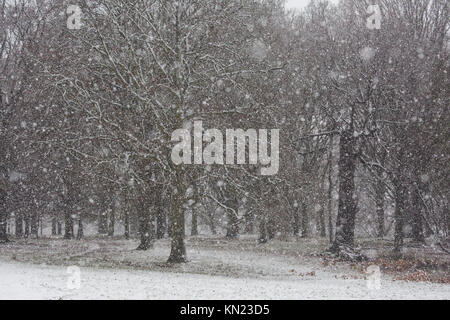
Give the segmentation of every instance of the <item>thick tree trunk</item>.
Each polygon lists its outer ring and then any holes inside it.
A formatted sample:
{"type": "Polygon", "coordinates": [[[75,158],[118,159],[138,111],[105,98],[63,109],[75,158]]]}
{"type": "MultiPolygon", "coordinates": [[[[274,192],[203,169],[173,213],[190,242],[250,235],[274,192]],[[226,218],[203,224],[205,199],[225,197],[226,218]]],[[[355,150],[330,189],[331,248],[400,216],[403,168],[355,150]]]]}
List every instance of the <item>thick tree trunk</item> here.
{"type": "Polygon", "coordinates": [[[253,213],[247,213],[245,216],[245,233],[250,234],[252,234],[254,231],[254,217],[253,213]]]}
{"type": "Polygon", "coordinates": [[[34,209],[31,215],[31,235],[35,237],[36,238],[38,238],[39,226],[39,219],[38,215],[36,211],[36,209],[34,209]]]}
{"type": "Polygon", "coordinates": [[[65,226],[65,230],[64,239],[73,239],[74,237],[74,228],[73,221],[69,208],[65,208],[64,219],[65,226]]]}
{"type": "Polygon", "coordinates": [[[192,208],[192,213],[191,230],[191,236],[197,236],[198,234],[198,216],[196,212],[195,213],[195,208],[192,208]]]}
{"type": "Polygon", "coordinates": [[[17,213],[15,217],[15,236],[18,238],[22,238],[23,236],[23,218],[21,214],[19,213],[17,213]]]}
{"type": "MultiPolygon", "coordinates": [[[[227,223],[226,234],[226,238],[232,239],[236,239],[238,237],[239,227],[239,222],[235,212],[231,211],[232,210],[227,210],[227,223]]],[[[237,210],[237,209],[238,208],[234,209],[237,210]]]]}
{"type": "Polygon", "coordinates": [[[9,241],[8,239],[7,232],[7,217],[6,202],[7,194],[5,190],[0,189],[0,243],[5,243],[9,241]]]}
{"type": "Polygon", "coordinates": [[[58,235],[57,234],[57,221],[56,217],[53,217],[52,220],[52,230],[51,232],[52,236],[58,235]]]}
{"type": "Polygon", "coordinates": [[[30,214],[28,213],[26,213],[25,218],[25,225],[24,238],[28,238],[30,235],[30,214]]]}
{"type": "Polygon", "coordinates": [[[384,237],[385,233],[385,213],[384,209],[385,199],[385,186],[383,182],[384,181],[376,181],[375,184],[375,198],[376,206],[377,228],[377,235],[380,239],[384,237]]]}
{"type": "Polygon", "coordinates": [[[106,210],[105,212],[101,212],[99,215],[98,228],[98,232],[100,235],[104,235],[108,233],[107,212],[106,214],[106,210]]]}
{"type": "Polygon", "coordinates": [[[149,206],[145,203],[141,202],[139,209],[138,207],[139,215],[139,227],[140,243],[137,250],[147,250],[153,247],[154,234],[154,230],[152,230],[151,221],[151,213],[148,209],[149,206]]]}
{"type": "Polygon", "coordinates": [[[336,224],[336,228],[335,241],[329,250],[344,259],[351,260],[359,260],[364,258],[362,255],[355,251],[354,242],[355,221],[357,208],[355,200],[355,188],[354,179],[357,159],[355,155],[355,139],[352,130],[346,130],[341,134],[340,141],[340,155],[338,164],[339,168],[339,201],[338,214],[336,224]]]}
{"type": "Polygon", "coordinates": [[[171,250],[170,255],[168,259],[168,263],[183,263],[187,262],[186,251],[184,240],[185,236],[185,220],[184,211],[182,205],[184,198],[185,191],[183,187],[182,188],[184,182],[182,178],[178,172],[178,177],[176,186],[173,191],[171,195],[170,221],[171,235],[172,238],[171,243],[171,250]]]}
{"type": "Polygon", "coordinates": [[[419,191],[414,186],[411,195],[412,223],[412,237],[414,242],[425,244],[425,239],[423,225],[423,220],[421,212],[422,206],[419,191]]]}

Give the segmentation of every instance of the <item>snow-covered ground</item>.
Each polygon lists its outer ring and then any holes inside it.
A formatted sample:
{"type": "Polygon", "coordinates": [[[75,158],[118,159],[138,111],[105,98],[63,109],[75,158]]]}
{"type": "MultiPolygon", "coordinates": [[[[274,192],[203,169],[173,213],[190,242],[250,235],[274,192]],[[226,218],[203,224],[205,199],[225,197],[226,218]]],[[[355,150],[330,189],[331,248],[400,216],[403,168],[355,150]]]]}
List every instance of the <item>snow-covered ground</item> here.
{"type": "Polygon", "coordinates": [[[73,281],[75,273],[68,272],[68,267],[29,264],[3,261],[0,264],[0,299],[450,299],[450,285],[396,281],[382,278],[381,289],[377,290],[369,290],[365,279],[336,279],[335,274],[326,270],[316,270],[315,277],[303,277],[284,279],[233,278],[229,277],[180,273],[144,271],[129,269],[80,268],[80,287],[73,289],[78,284],[73,281]]]}

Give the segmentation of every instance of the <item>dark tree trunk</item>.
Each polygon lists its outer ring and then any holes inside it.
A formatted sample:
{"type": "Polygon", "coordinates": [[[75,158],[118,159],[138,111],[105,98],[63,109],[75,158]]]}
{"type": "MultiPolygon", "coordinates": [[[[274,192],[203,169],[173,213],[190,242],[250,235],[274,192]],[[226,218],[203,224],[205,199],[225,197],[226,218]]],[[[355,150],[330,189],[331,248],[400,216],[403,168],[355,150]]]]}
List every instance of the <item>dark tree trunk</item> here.
{"type": "Polygon", "coordinates": [[[266,214],[262,213],[261,218],[260,216],[259,231],[259,240],[258,238],[259,243],[267,243],[268,239],[267,224],[267,219],[266,214]]]}
{"type": "Polygon", "coordinates": [[[192,213],[191,230],[191,236],[197,236],[198,234],[198,216],[196,212],[195,213],[195,208],[192,208],[192,213]]]}
{"type": "Polygon", "coordinates": [[[226,234],[226,238],[232,239],[236,239],[238,237],[239,227],[239,222],[235,212],[231,211],[232,210],[227,210],[227,223],[226,234]]]}
{"type": "Polygon", "coordinates": [[[19,212],[15,217],[15,236],[18,238],[22,238],[24,234],[23,233],[23,218],[21,214],[19,212]]]}
{"type": "Polygon", "coordinates": [[[28,238],[30,235],[30,214],[28,213],[26,213],[25,218],[25,225],[24,238],[28,238]]]}
{"type": "Polygon", "coordinates": [[[328,223],[329,239],[330,243],[333,243],[333,216],[332,197],[333,185],[332,181],[333,167],[332,158],[333,142],[334,140],[332,135],[330,138],[330,144],[328,152],[328,186],[329,184],[328,191],[328,223]]]}
{"type": "Polygon", "coordinates": [[[35,237],[36,238],[38,238],[39,226],[39,219],[38,215],[36,211],[36,209],[34,209],[31,215],[31,235],[35,237]]]}
{"type": "Polygon", "coordinates": [[[156,235],[157,239],[163,239],[166,231],[166,213],[164,209],[162,196],[164,195],[161,192],[156,198],[155,204],[156,210],[156,235]]]}
{"type": "Polygon", "coordinates": [[[425,242],[422,213],[421,211],[422,207],[419,190],[414,186],[411,195],[412,199],[411,203],[412,215],[412,237],[415,242],[424,244],[425,242]]]}
{"type": "Polygon", "coordinates": [[[153,231],[151,227],[151,212],[147,208],[148,206],[142,202],[138,209],[139,213],[139,229],[140,243],[137,250],[147,250],[152,248],[153,244],[154,236],[153,231]]]}
{"type": "Polygon", "coordinates": [[[293,221],[293,232],[294,236],[298,236],[300,229],[300,221],[299,217],[298,208],[296,207],[294,208],[293,221]]]}
{"type": "Polygon", "coordinates": [[[9,241],[7,234],[7,217],[6,202],[7,194],[5,190],[0,189],[0,243],[5,243],[9,241]]]}
{"type": "Polygon", "coordinates": [[[73,221],[69,208],[65,208],[64,219],[65,226],[65,230],[64,239],[73,239],[74,237],[74,228],[73,221]]]}
{"type": "Polygon", "coordinates": [[[62,235],[62,225],[61,221],[57,221],[57,235],[62,235]]]}
{"type": "Polygon", "coordinates": [[[52,220],[52,230],[51,232],[52,236],[58,235],[57,234],[57,221],[56,217],[53,217],[52,220]]]}
{"type": "Polygon", "coordinates": [[[115,210],[112,210],[109,215],[109,221],[108,232],[108,236],[112,237],[114,236],[115,226],[115,210]]]}
{"type": "Polygon", "coordinates": [[[309,217],[308,215],[306,203],[303,201],[302,200],[301,205],[302,212],[301,227],[302,234],[301,237],[303,238],[307,238],[309,235],[309,217]]]}
{"type": "Polygon", "coordinates": [[[104,235],[108,233],[107,212],[106,214],[106,211],[99,214],[98,231],[98,232],[100,235],[104,235]]]}
{"type": "Polygon", "coordinates": [[[184,182],[180,172],[178,174],[175,188],[171,195],[170,218],[171,238],[172,236],[171,245],[171,251],[168,260],[169,263],[182,263],[187,262],[186,251],[184,240],[185,236],[185,218],[183,209],[182,205],[184,198],[185,191],[182,186],[184,182]]]}
{"type": "Polygon", "coordinates": [[[384,181],[376,181],[375,184],[375,199],[376,205],[377,227],[377,235],[379,238],[383,238],[385,234],[385,214],[384,210],[385,198],[385,186],[383,182],[384,181]]]}
{"type": "Polygon", "coordinates": [[[245,233],[250,234],[252,234],[254,230],[254,217],[253,213],[247,213],[245,216],[245,233]]]}
{"type": "Polygon", "coordinates": [[[124,235],[126,240],[129,240],[130,236],[130,227],[129,214],[128,210],[127,210],[124,215],[124,235]]]}
{"type": "Polygon", "coordinates": [[[80,217],[78,224],[77,236],[77,240],[81,240],[84,236],[83,224],[81,216],[80,217]]]}
{"type": "Polygon", "coordinates": [[[406,189],[405,185],[401,182],[397,182],[395,188],[395,211],[394,216],[395,220],[394,241],[394,253],[400,254],[402,250],[404,241],[404,234],[403,230],[404,226],[404,217],[406,194],[406,189]]]}
{"type": "Polygon", "coordinates": [[[348,258],[353,255],[354,247],[354,234],[356,211],[357,209],[354,196],[355,196],[355,188],[354,179],[357,159],[355,155],[355,139],[352,130],[346,130],[341,134],[340,141],[340,155],[338,164],[339,168],[339,199],[338,214],[336,224],[336,228],[335,241],[329,251],[340,254],[341,252],[348,258]]]}

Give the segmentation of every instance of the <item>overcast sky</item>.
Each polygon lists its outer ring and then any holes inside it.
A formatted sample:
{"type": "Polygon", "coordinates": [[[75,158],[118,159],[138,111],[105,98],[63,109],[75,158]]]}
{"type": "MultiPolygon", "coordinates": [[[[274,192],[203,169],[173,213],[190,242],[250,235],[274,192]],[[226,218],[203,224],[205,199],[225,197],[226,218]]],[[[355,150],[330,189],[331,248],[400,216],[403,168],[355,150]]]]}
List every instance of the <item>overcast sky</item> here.
{"type": "MultiPolygon", "coordinates": [[[[310,0],[286,0],[286,6],[288,9],[295,8],[303,8],[308,4],[310,0]]],[[[338,0],[331,0],[334,2],[338,2],[338,0]]]]}

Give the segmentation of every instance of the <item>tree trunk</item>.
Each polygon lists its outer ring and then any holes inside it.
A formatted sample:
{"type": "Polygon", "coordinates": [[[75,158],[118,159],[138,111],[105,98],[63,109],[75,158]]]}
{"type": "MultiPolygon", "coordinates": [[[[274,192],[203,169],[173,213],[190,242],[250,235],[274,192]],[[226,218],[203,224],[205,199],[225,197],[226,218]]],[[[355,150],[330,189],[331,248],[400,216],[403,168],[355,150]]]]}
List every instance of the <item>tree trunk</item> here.
{"type": "Polygon", "coordinates": [[[157,195],[155,203],[156,213],[156,235],[157,239],[163,239],[165,234],[166,228],[166,213],[164,209],[162,198],[163,194],[161,193],[157,195]]]}
{"type": "Polygon", "coordinates": [[[34,209],[32,214],[31,215],[31,235],[35,237],[36,238],[38,238],[39,226],[39,219],[38,215],[36,211],[36,209],[34,209]]]}
{"type": "Polygon", "coordinates": [[[307,206],[305,202],[303,200],[301,203],[302,214],[301,225],[301,229],[302,233],[301,238],[305,238],[309,237],[309,218],[307,210],[307,206]]]}
{"type": "Polygon", "coordinates": [[[56,217],[53,217],[52,220],[52,230],[51,232],[52,236],[58,235],[57,234],[57,221],[56,217]]]}
{"type": "Polygon", "coordinates": [[[402,250],[404,241],[404,232],[403,234],[404,220],[405,203],[406,195],[406,189],[405,185],[401,182],[397,182],[395,188],[395,211],[394,215],[395,219],[394,244],[394,252],[400,255],[402,250]]]}
{"type": "Polygon", "coordinates": [[[198,234],[198,216],[196,212],[195,213],[195,208],[192,208],[192,213],[191,230],[191,236],[197,236],[198,234]]]}
{"type": "Polygon", "coordinates": [[[330,243],[333,243],[333,218],[332,197],[333,185],[332,181],[333,167],[332,157],[333,153],[332,154],[333,146],[333,142],[334,140],[332,135],[330,138],[330,145],[328,153],[328,186],[329,184],[328,191],[328,223],[329,239],[330,243]]]}
{"type": "Polygon", "coordinates": [[[98,232],[100,235],[104,235],[108,233],[108,229],[107,216],[106,211],[99,214],[98,231],[98,232]]]}
{"type": "Polygon", "coordinates": [[[112,237],[114,236],[115,226],[115,210],[112,210],[109,215],[109,221],[108,232],[108,236],[112,237]]]}
{"type": "Polygon", "coordinates": [[[385,233],[385,215],[384,211],[385,197],[385,186],[383,182],[384,181],[376,181],[375,184],[375,195],[377,223],[377,234],[378,238],[382,239],[384,237],[385,233]]]}
{"type": "Polygon", "coordinates": [[[267,243],[268,239],[267,224],[267,218],[265,213],[262,213],[260,218],[259,229],[259,237],[258,242],[261,243],[267,243]]]}
{"type": "Polygon", "coordinates": [[[81,240],[83,238],[84,234],[82,218],[81,215],[78,223],[77,238],[77,240],[81,240]]]}
{"type": "Polygon", "coordinates": [[[294,236],[298,236],[300,229],[300,221],[299,217],[298,208],[296,207],[294,208],[293,223],[293,232],[294,236]]]}
{"type": "Polygon", "coordinates": [[[185,191],[183,187],[184,182],[180,173],[178,172],[176,184],[173,191],[171,195],[170,222],[171,234],[172,239],[171,242],[171,250],[170,255],[168,259],[168,263],[182,263],[187,262],[186,251],[184,240],[185,234],[185,218],[183,209],[182,205],[184,198],[185,191]]]}
{"type": "Polygon", "coordinates": [[[9,241],[7,234],[7,215],[6,204],[7,192],[2,189],[0,189],[0,243],[5,243],[9,241]]]}
{"type": "Polygon", "coordinates": [[[15,236],[18,238],[22,238],[23,236],[23,218],[21,214],[19,212],[15,217],[15,236]]]}
{"type": "Polygon", "coordinates": [[[126,240],[129,240],[130,236],[130,228],[129,213],[127,209],[124,215],[124,235],[126,240]]]}
{"type": "Polygon", "coordinates": [[[354,153],[355,141],[352,130],[346,130],[341,134],[340,141],[340,153],[338,165],[339,167],[339,199],[338,214],[336,224],[336,229],[335,240],[332,247],[330,248],[330,252],[339,253],[344,250],[346,253],[350,253],[354,251],[354,234],[356,211],[357,209],[354,196],[355,196],[355,188],[354,179],[357,159],[354,153]]]}
{"type": "Polygon", "coordinates": [[[30,235],[30,214],[28,213],[26,213],[25,218],[25,225],[24,238],[28,238],[30,235]]]}
{"type": "Polygon", "coordinates": [[[74,237],[74,229],[73,220],[71,216],[70,210],[67,208],[65,208],[65,212],[64,216],[65,220],[64,219],[65,226],[65,230],[64,239],[73,239],[74,237]]]}
{"type": "Polygon", "coordinates": [[[62,235],[62,225],[61,221],[57,221],[57,235],[62,235]]]}
{"type": "Polygon", "coordinates": [[[150,210],[147,210],[148,206],[144,201],[146,200],[141,200],[141,203],[138,209],[139,219],[139,227],[140,243],[137,250],[145,250],[151,249],[153,245],[154,235],[153,233],[155,231],[151,229],[151,214],[150,210]]]}
{"type": "Polygon", "coordinates": [[[413,241],[418,243],[425,244],[425,239],[423,225],[423,220],[421,212],[422,207],[419,190],[414,186],[411,195],[412,199],[411,203],[412,215],[412,235],[413,241]]]}

